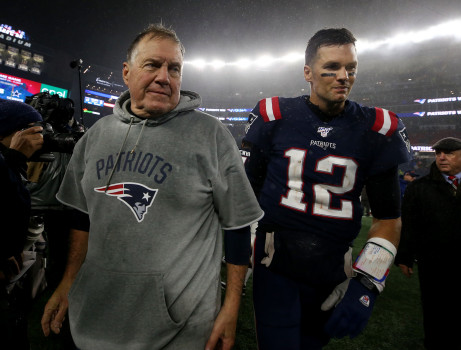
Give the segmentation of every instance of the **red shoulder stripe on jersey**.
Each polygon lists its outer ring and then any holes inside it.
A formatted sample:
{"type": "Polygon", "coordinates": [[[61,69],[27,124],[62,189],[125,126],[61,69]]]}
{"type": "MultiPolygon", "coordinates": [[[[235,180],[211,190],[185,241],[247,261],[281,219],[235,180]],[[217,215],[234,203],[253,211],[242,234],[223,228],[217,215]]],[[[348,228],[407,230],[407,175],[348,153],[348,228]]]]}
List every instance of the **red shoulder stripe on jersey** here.
{"type": "Polygon", "coordinates": [[[272,97],[272,104],[273,112],[275,119],[281,119],[282,115],[281,114],[279,103],[279,97],[272,97]]]}
{"type": "Polygon", "coordinates": [[[271,98],[267,98],[260,101],[260,106],[259,111],[265,122],[273,121],[274,120],[281,119],[281,114],[279,104],[279,98],[277,97],[273,97],[271,98]]]}
{"type": "Polygon", "coordinates": [[[392,112],[385,109],[375,108],[376,114],[375,121],[372,127],[372,130],[381,134],[388,136],[392,135],[396,131],[398,124],[398,119],[395,113],[392,112]]]}

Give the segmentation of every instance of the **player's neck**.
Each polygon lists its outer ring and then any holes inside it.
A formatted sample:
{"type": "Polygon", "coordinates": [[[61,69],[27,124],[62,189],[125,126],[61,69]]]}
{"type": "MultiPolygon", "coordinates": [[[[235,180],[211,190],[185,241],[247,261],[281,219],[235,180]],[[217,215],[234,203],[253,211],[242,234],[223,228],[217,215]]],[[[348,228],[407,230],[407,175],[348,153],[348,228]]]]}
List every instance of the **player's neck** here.
{"type": "Polygon", "coordinates": [[[332,120],[343,112],[345,108],[345,102],[340,103],[328,104],[327,103],[323,104],[317,104],[311,101],[309,96],[307,96],[306,101],[307,104],[320,119],[325,122],[328,122],[332,120]]]}

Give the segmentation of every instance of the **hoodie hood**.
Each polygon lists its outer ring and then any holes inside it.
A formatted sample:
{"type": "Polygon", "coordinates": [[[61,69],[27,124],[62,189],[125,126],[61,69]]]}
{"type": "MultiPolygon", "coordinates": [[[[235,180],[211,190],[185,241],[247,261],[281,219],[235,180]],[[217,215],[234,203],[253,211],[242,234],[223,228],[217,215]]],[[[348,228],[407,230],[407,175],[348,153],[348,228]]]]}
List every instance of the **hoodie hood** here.
{"type": "Polygon", "coordinates": [[[146,126],[156,126],[164,123],[177,116],[179,113],[192,110],[198,108],[201,104],[201,98],[196,92],[181,90],[179,103],[174,109],[167,113],[155,118],[142,118],[137,116],[131,112],[131,100],[129,90],[128,91],[123,92],[116,102],[114,109],[115,116],[125,123],[129,124],[132,117],[133,119],[132,123],[134,124],[145,121],[146,126]]]}
{"type": "Polygon", "coordinates": [[[191,111],[200,106],[201,102],[201,98],[197,93],[189,91],[180,91],[180,99],[178,105],[171,111],[158,117],[152,118],[141,118],[132,113],[130,108],[131,102],[129,90],[127,90],[119,97],[114,108],[114,117],[129,125],[128,126],[124,140],[121,146],[114,166],[107,181],[106,192],[111,182],[112,177],[120,159],[122,152],[125,148],[126,142],[132,126],[133,125],[143,123],[141,130],[138,135],[135,145],[131,150],[131,154],[134,152],[142,136],[145,127],[154,127],[165,123],[183,112],[191,111]]]}

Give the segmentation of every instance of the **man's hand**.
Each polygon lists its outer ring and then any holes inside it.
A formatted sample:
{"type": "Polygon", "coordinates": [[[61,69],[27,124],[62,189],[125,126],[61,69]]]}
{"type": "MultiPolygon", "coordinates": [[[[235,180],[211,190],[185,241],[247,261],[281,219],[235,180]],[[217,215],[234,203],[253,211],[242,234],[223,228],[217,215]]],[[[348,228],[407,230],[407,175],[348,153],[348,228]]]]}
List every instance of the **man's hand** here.
{"type": "Polygon", "coordinates": [[[215,321],[212,331],[204,350],[231,350],[234,345],[235,341],[237,322],[242,290],[247,269],[247,265],[236,265],[227,263],[227,278],[226,293],[223,305],[215,321]]]}
{"type": "Polygon", "coordinates": [[[67,297],[69,289],[63,285],[59,285],[56,290],[50,298],[45,306],[44,311],[41,322],[43,332],[46,337],[50,334],[50,328],[55,334],[59,334],[68,308],[68,299],[67,297]]]}
{"type": "Polygon", "coordinates": [[[402,273],[409,278],[413,275],[413,270],[412,268],[407,266],[403,264],[400,264],[398,265],[402,273]]]}
{"type": "Polygon", "coordinates": [[[43,136],[40,132],[44,129],[40,126],[34,126],[27,129],[16,132],[13,136],[9,148],[14,149],[24,154],[28,160],[38,149],[42,148],[43,142],[43,136]]]}
{"type": "Polygon", "coordinates": [[[230,312],[223,306],[218,315],[215,321],[212,332],[208,341],[206,345],[205,350],[230,350],[234,346],[236,333],[237,315],[231,310],[230,312]]]}
{"type": "Polygon", "coordinates": [[[45,306],[41,322],[43,332],[45,336],[49,336],[50,330],[57,334],[59,333],[68,308],[68,294],[72,284],[85,259],[88,247],[88,240],[89,232],[75,229],[71,229],[69,236],[69,247],[68,259],[63,279],[45,306]]]}

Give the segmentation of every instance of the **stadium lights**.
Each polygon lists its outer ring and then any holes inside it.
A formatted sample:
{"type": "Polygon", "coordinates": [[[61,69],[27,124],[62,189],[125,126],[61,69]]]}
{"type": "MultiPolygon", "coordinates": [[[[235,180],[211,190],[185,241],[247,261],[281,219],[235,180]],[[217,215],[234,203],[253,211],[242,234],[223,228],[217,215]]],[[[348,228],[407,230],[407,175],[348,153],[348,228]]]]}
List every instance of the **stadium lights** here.
{"type": "Polygon", "coordinates": [[[304,60],[305,56],[303,52],[302,54],[293,52],[286,55],[281,58],[281,61],[289,63],[292,63],[304,60]]]}
{"type": "MultiPolygon", "coordinates": [[[[400,46],[408,44],[418,44],[427,41],[443,37],[452,37],[457,40],[461,40],[461,19],[458,19],[432,26],[422,30],[416,31],[410,31],[403,33],[397,34],[391,37],[381,40],[374,40],[358,39],[356,44],[358,53],[375,50],[383,46],[400,46]]],[[[199,59],[183,62],[187,65],[191,65],[199,69],[203,69],[208,66],[216,69],[220,69],[227,66],[232,66],[243,69],[253,66],[257,68],[268,67],[275,63],[294,63],[303,62],[304,58],[304,53],[299,53],[293,52],[278,58],[275,58],[269,55],[265,55],[253,60],[245,58],[240,59],[234,62],[227,62],[223,60],[216,59],[212,61],[207,61],[199,59]]]]}
{"type": "Polygon", "coordinates": [[[245,69],[250,67],[253,63],[252,61],[246,58],[242,58],[235,62],[234,65],[238,67],[238,68],[245,69]]]}
{"type": "Polygon", "coordinates": [[[357,40],[357,50],[360,52],[375,50],[380,47],[385,45],[394,46],[400,46],[408,44],[415,44],[443,37],[453,37],[456,39],[461,40],[461,34],[459,30],[461,23],[461,19],[459,19],[429,27],[426,29],[418,31],[411,31],[398,34],[392,37],[381,40],[374,41],[362,40],[357,40]]]}
{"type": "Polygon", "coordinates": [[[275,62],[275,59],[269,55],[266,55],[262,56],[257,59],[256,58],[255,65],[258,67],[266,67],[270,65],[274,62],[275,62]]]}
{"type": "Polygon", "coordinates": [[[205,60],[201,59],[197,59],[193,61],[187,61],[184,63],[190,64],[195,67],[199,69],[203,69],[207,64],[207,62],[205,60]]]}
{"type": "Polygon", "coordinates": [[[219,69],[225,66],[226,64],[227,63],[221,60],[214,60],[209,64],[215,69],[219,69]]]}

